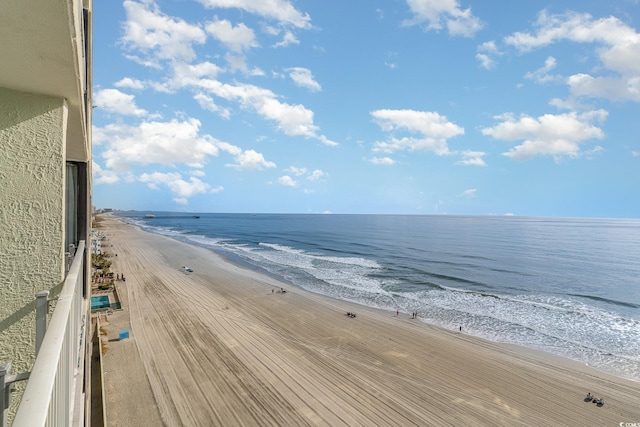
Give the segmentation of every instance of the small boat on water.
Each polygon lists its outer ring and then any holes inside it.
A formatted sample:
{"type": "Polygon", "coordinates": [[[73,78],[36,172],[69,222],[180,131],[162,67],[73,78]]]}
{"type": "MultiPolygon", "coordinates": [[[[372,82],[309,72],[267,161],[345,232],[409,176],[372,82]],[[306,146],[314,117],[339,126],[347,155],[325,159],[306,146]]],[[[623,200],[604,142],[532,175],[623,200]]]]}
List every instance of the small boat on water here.
{"type": "Polygon", "coordinates": [[[145,220],[146,219],[150,219],[155,218],[155,215],[153,214],[148,213],[144,215],[145,220]]]}

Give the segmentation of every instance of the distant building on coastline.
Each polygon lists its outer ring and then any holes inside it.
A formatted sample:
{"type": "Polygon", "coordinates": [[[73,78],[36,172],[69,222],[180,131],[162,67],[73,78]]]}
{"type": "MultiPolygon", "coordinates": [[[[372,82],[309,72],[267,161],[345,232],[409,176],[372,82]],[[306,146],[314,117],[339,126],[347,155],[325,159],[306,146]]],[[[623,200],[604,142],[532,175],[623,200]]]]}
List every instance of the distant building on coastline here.
{"type": "Polygon", "coordinates": [[[85,325],[89,324],[88,302],[90,290],[90,250],[84,250],[82,241],[90,243],[91,215],[92,31],[92,0],[20,0],[0,2],[0,177],[2,184],[0,195],[0,326],[0,426],[8,415],[5,411],[6,392],[15,387],[8,416],[9,422],[15,417],[14,425],[41,426],[52,421],[44,421],[40,407],[44,405],[45,411],[58,400],[68,409],[50,409],[60,421],[57,425],[84,425],[89,409],[85,410],[85,359],[87,340],[85,325]],[[69,391],[65,395],[38,386],[46,382],[51,370],[57,372],[56,383],[67,374],[69,391]],[[49,321],[36,324],[37,304],[58,297],[48,315],[38,317],[49,321]],[[71,337],[63,345],[51,331],[57,328],[72,328],[71,332],[53,331],[71,337]],[[31,389],[37,388],[46,397],[26,398],[31,389]],[[49,360],[36,359],[36,347],[46,351],[49,360]],[[66,312],[69,326],[57,319],[66,312]],[[74,363],[64,364],[65,356],[74,363]],[[29,380],[23,379],[29,371],[29,380]],[[40,333],[48,327],[47,334],[40,333]]]}

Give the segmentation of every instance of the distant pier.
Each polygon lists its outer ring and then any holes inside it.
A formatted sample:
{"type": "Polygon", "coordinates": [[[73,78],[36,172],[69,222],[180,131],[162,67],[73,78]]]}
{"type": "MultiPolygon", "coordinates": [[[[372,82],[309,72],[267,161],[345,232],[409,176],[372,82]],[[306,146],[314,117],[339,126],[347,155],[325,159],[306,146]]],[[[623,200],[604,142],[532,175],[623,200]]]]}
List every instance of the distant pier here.
{"type": "Polygon", "coordinates": [[[183,218],[181,219],[188,218],[198,219],[201,217],[198,215],[162,215],[160,216],[152,214],[147,214],[142,218],[146,219],[167,218],[183,218]]]}

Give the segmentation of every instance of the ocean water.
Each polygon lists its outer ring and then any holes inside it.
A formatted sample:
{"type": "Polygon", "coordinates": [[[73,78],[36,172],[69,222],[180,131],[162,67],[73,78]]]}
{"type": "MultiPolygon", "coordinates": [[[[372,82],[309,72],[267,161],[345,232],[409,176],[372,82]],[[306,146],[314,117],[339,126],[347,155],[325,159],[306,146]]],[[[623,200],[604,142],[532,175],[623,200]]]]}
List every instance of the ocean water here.
{"type": "Polygon", "coordinates": [[[119,214],[146,231],[162,234],[221,253],[234,261],[252,266],[309,291],[390,311],[417,312],[422,321],[451,329],[462,326],[465,333],[495,341],[516,344],[567,357],[623,377],[640,381],[640,219],[596,219],[476,216],[326,215],[241,214],[182,214],[155,212],[156,218],[145,220],[139,211],[119,214]]]}

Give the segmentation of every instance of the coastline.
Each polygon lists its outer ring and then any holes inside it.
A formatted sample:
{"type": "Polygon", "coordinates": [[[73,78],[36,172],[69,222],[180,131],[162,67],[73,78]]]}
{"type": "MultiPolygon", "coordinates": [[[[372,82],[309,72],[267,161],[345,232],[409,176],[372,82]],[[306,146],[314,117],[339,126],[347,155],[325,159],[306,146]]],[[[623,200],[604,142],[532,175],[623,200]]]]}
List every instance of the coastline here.
{"type": "Polygon", "coordinates": [[[109,337],[116,336],[123,317],[129,317],[131,339],[109,342],[105,360],[107,388],[107,417],[112,425],[134,424],[128,410],[142,407],[144,425],[198,425],[222,424],[299,425],[423,425],[427,424],[504,425],[609,425],[640,421],[640,409],[634,406],[638,384],[585,366],[580,363],[513,345],[494,343],[416,321],[407,314],[390,313],[307,292],[258,271],[233,264],[213,251],[142,231],[111,216],[102,216],[102,228],[118,256],[113,258],[115,271],[126,274],[127,282],[120,285],[124,311],[109,315],[109,337]],[[588,391],[607,400],[602,408],[582,400],[588,391]],[[187,264],[195,271],[187,275],[179,269],[187,264]],[[344,315],[350,310],[359,314],[354,320],[344,315]],[[282,288],[288,293],[271,292],[282,288]]]}

